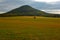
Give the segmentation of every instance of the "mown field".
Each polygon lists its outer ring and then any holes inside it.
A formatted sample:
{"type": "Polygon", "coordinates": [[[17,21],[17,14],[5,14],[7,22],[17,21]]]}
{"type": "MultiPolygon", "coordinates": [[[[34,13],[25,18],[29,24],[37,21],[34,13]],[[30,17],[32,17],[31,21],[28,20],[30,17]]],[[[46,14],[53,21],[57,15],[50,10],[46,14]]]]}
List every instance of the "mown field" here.
{"type": "Polygon", "coordinates": [[[0,40],[60,40],[60,18],[52,18],[48,17],[50,18],[46,17],[37,17],[35,20],[32,15],[31,17],[29,16],[23,16],[25,17],[21,16],[19,17],[0,17],[0,40]]]}

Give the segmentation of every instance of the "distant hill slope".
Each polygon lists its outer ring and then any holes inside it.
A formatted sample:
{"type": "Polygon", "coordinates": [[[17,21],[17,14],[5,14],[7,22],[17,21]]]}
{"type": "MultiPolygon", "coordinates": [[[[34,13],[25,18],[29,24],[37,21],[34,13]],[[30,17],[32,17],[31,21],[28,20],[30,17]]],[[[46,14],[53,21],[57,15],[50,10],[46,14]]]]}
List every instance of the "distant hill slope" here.
{"type": "Polygon", "coordinates": [[[1,14],[0,13],[0,17],[5,17],[18,16],[38,16],[51,17],[60,17],[60,15],[59,14],[55,14],[47,13],[43,11],[36,9],[28,5],[23,5],[25,6],[22,6],[18,8],[12,10],[8,12],[1,14]]]}
{"type": "Polygon", "coordinates": [[[0,15],[1,16],[39,16],[44,14],[46,13],[40,10],[36,10],[38,9],[32,8],[32,7],[28,5],[23,5],[25,6],[22,6],[18,8],[12,10],[6,13],[0,15]]]}

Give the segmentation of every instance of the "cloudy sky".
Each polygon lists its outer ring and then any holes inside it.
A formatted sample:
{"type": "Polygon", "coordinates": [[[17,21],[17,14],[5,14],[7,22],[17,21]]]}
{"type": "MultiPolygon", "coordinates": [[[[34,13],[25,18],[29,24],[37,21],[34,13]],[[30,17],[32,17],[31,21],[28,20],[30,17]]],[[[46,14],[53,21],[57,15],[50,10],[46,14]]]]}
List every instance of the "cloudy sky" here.
{"type": "Polygon", "coordinates": [[[22,6],[23,5],[29,5],[37,9],[42,10],[49,10],[56,9],[54,10],[58,9],[59,11],[60,7],[60,0],[0,0],[0,12],[6,12],[18,7],[22,6]]]}

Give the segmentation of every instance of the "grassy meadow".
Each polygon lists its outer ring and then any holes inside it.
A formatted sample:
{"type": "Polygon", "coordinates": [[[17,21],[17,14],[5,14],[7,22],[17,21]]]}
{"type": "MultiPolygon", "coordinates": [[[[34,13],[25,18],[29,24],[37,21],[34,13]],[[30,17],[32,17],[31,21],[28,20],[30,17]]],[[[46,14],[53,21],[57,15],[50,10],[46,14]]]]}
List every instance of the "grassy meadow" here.
{"type": "Polygon", "coordinates": [[[36,17],[36,19],[33,18],[33,16],[21,16],[19,17],[0,17],[0,40],[60,40],[60,18],[52,18],[48,17],[50,18],[46,17],[36,17]]]}

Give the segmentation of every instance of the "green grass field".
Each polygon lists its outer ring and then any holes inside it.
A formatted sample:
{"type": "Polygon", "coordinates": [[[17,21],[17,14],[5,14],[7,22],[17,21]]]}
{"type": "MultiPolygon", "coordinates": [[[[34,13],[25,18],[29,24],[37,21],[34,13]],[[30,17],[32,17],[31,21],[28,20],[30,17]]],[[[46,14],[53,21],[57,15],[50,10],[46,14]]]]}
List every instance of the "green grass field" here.
{"type": "Polygon", "coordinates": [[[34,20],[32,15],[32,17],[28,16],[23,16],[25,17],[20,16],[22,17],[0,17],[0,40],[60,40],[60,18],[54,18],[42,17],[38,17],[35,19],[34,20]]]}

